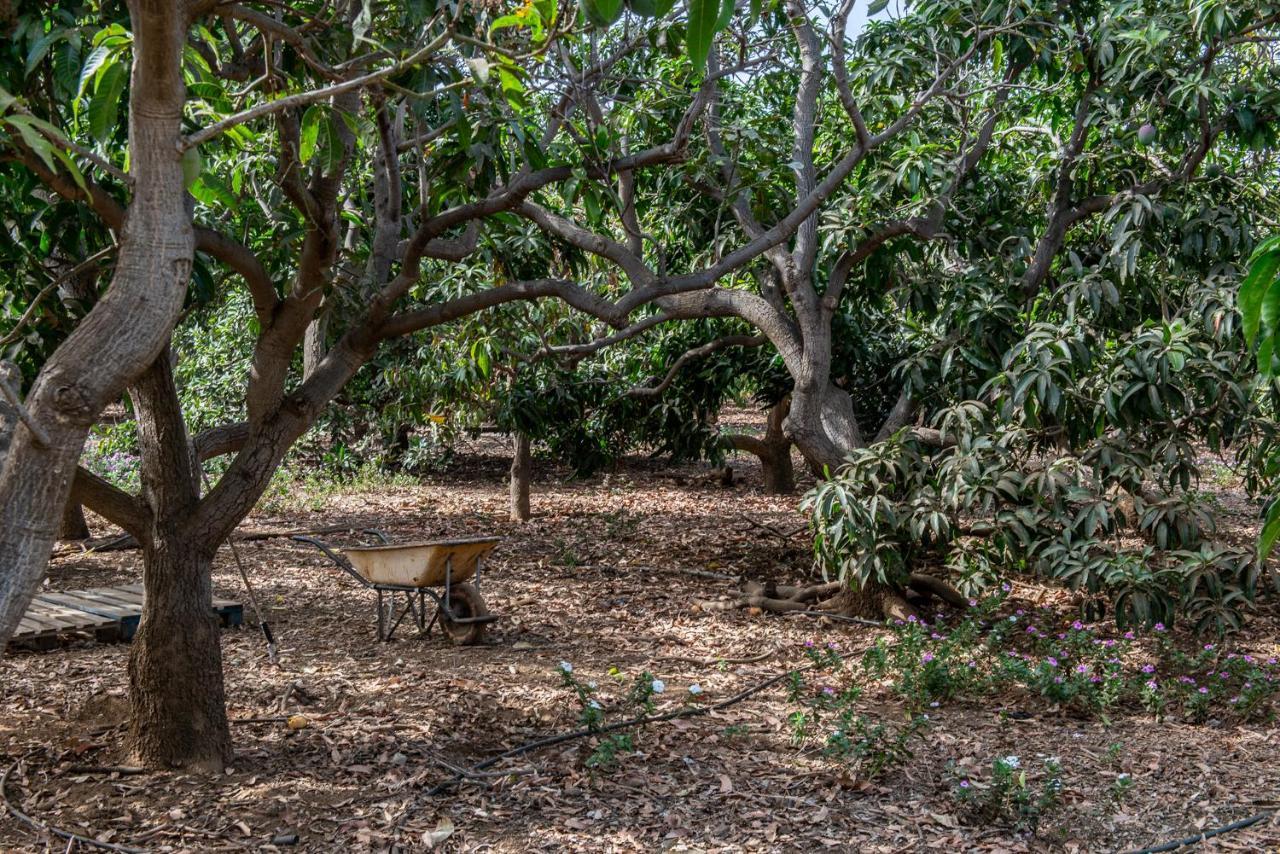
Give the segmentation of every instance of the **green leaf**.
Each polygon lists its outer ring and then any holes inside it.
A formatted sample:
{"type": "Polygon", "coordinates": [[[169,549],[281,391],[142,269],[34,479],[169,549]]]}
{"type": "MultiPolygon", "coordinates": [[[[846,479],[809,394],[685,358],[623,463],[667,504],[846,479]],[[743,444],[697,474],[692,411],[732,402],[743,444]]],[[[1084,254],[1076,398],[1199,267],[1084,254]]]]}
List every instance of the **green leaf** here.
{"type": "Polygon", "coordinates": [[[732,19],[735,8],[735,0],[722,0],[719,16],[717,17],[715,28],[717,32],[728,27],[732,19]]]}
{"type": "Polygon", "coordinates": [[[688,56],[696,72],[701,73],[705,68],[716,30],[716,25],[720,12],[720,0],[688,0],[688,27],[686,42],[688,56]]]}
{"type": "Polygon", "coordinates": [[[182,153],[182,168],[184,179],[184,186],[189,188],[195,183],[203,169],[203,158],[198,148],[189,148],[182,153]]]}
{"type": "Polygon", "coordinates": [[[1280,500],[1274,500],[1267,512],[1265,523],[1260,533],[1258,543],[1258,557],[1259,561],[1265,560],[1270,554],[1280,536],[1280,500]]]}
{"type": "Polygon", "coordinates": [[[116,62],[108,67],[101,78],[88,108],[89,131],[92,138],[102,144],[109,139],[118,121],[120,100],[128,74],[123,63],[116,62]]]}
{"type": "Polygon", "coordinates": [[[83,97],[90,81],[112,53],[112,49],[104,46],[97,46],[90,54],[86,60],[80,75],[77,88],[77,98],[83,97]]]}
{"type": "Polygon", "coordinates": [[[873,0],[868,5],[866,12],[866,17],[872,17],[884,11],[889,6],[889,0],[873,0]]]}
{"type": "Polygon", "coordinates": [[[300,129],[299,156],[301,163],[305,164],[315,155],[320,126],[326,123],[325,109],[314,103],[305,111],[300,129]]]}
{"type": "Polygon", "coordinates": [[[1263,298],[1260,313],[1260,331],[1266,335],[1273,335],[1280,330],[1280,277],[1272,281],[1263,298]]]}
{"type": "Polygon", "coordinates": [[[1248,274],[1240,286],[1238,303],[1242,316],[1246,340],[1252,347],[1256,339],[1259,329],[1263,299],[1280,269],[1280,244],[1275,237],[1260,246],[1255,255],[1248,274]]]}

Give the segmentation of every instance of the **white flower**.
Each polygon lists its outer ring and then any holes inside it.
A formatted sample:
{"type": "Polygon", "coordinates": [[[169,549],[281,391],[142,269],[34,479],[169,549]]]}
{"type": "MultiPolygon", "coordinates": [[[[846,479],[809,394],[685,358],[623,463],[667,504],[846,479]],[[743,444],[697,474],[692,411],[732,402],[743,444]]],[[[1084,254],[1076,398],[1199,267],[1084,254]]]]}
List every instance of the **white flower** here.
{"type": "Polygon", "coordinates": [[[596,681],[592,680],[587,683],[589,688],[594,690],[598,687],[596,681]]]}
{"type": "Polygon", "coordinates": [[[695,695],[701,694],[703,691],[702,687],[696,683],[689,686],[688,689],[688,693],[695,695]]]}
{"type": "Polygon", "coordinates": [[[651,684],[652,693],[659,694],[665,692],[665,683],[659,679],[654,679],[651,684]]]}
{"type": "Polygon", "coordinates": [[[592,699],[589,700],[587,705],[591,708],[599,710],[601,706],[598,701],[592,699]]]}
{"type": "Polygon", "coordinates": [[[1010,755],[999,760],[1002,764],[1011,769],[1015,769],[1020,767],[1020,760],[1018,756],[1014,755],[1010,755]]]}
{"type": "Polygon", "coordinates": [[[572,673],[574,668],[570,662],[566,661],[561,661],[559,664],[559,668],[562,672],[567,673],[572,673]]]}

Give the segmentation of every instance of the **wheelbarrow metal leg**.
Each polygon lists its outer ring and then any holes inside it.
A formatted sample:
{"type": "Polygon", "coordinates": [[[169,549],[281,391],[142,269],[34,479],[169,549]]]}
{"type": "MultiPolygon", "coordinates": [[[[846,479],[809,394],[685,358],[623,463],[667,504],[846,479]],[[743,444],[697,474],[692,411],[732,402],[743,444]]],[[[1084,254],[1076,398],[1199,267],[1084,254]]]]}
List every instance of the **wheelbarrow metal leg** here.
{"type": "Polygon", "coordinates": [[[390,638],[385,634],[384,595],[381,589],[376,589],[377,599],[377,627],[378,641],[385,642],[390,638]]]}

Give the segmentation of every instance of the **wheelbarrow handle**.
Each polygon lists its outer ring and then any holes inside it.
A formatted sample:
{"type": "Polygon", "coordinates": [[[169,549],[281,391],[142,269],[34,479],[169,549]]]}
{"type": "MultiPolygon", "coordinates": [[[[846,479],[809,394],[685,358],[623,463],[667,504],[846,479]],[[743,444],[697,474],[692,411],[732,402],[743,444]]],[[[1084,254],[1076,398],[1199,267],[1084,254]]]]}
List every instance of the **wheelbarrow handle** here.
{"type": "Polygon", "coordinates": [[[348,560],[342,555],[334,551],[325,543],[313,537],[300,535],[295,535],[290,538],[295,541],[312,545],[319,549],[333,561],[337,566],[357,580],[363,587],[373,587],[372,583],[359,574],[348,560]]]}

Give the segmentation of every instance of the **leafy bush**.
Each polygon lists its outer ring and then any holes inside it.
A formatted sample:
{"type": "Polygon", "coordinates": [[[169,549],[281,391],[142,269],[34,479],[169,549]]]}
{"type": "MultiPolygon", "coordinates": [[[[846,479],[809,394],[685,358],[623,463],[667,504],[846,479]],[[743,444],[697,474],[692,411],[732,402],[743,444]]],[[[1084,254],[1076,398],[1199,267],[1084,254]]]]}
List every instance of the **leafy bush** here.
{"type": "Polygon", "coordinates": [[[937,409],[932,430],[906,429],[889,440],[852,453],[845,466],[807,495],[803,506],[812,513],[817,561],[826,573],[862,586],[874,582],[901,586],[916,566],[942,564],[968,592],[982,591],[1009,572],[1027,571],[1085,593],[1092,613],[1109,608],[1121,626],[1171,621],[1184,614],[1202,631],[1233,631],[1257,593],[1260,570],[1251,552],[1214,543],[1215,521],[1210,503],[1196,488],[1201,474],[1201,453],[1236,447],[1256,489],[1267,479],[1257,473],[1253,447],[1276,433],[1251,384],[1238,378],[1243,351],[1223,334],[1220,288],[1193,291],[1202,310],[1165,322],[1146,322],[1114,338],[1077,317],[1055,325],[1039,321],[1003,352],[1001,371],[978,389],[978,396],[937,409]]]}

